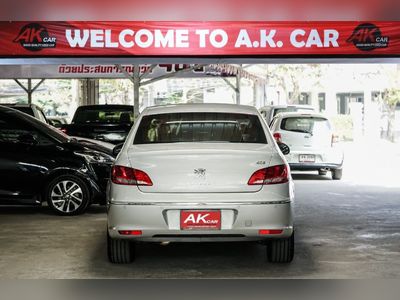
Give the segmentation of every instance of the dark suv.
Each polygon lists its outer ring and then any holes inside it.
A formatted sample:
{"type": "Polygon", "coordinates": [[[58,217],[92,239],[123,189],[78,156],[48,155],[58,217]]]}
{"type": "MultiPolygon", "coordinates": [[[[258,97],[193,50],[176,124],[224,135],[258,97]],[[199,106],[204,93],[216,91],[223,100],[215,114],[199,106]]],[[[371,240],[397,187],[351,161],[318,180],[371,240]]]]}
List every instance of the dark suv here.
{"type": "Polygon", "coordinates": [[[69,137],[58,130],[26,114],[4,106],[0,106],[0,204],[40,204],[46,201],[50,208],[60,215],[73,215],[83,213],[91,203],[105,203],[105,192],[111,166],[115,158],[86,143],[82,144],[75,139],[69,137]]]}
{"type": "Polygon", "coordinates": [[[120,144],[124,142],[133,124],[133,106],[125,105],[94,105],[90,106],[80,106],[76,111],[72,120],[71,124],[65,124],[61,126],[61,130],[70,136],[74,136],[88,138],[103,141],[114,144],[120,144]]]}

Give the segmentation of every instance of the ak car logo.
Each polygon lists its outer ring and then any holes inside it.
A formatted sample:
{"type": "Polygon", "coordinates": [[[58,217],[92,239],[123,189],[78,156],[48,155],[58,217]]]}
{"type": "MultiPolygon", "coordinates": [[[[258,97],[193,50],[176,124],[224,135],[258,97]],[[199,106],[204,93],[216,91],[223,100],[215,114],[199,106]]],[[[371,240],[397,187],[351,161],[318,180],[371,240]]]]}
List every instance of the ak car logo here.
{"type": "Polygon", "coordinates": [[[206,169],[200,168],[198,169],[194,169],[194,174],[199,175],[197,176],[201,178],[205,177],[206,173],[206,169]]]}
{"type": "Polygon", "coordinates": [[[43,49],[50,48],[55,48],[56,46],[57,38],[50,35],[48,31],[45,27],[38,23],[31,23],[26,25],[21,29],[19,34],[14,40],[15,43],[20,43],[21,46],[27,50],[35,52],[43,49]]]}
{"type": "Polygon", "coordinates": [[[380,28],[375,25],[371,23],[364,23],[357,26],[357,27],[347,41],[349,43],[353,43],[355,47],[363,51],[371,51],[380,48],[387,48],[389,45],[389,37],[382,35],[380,28]]]}

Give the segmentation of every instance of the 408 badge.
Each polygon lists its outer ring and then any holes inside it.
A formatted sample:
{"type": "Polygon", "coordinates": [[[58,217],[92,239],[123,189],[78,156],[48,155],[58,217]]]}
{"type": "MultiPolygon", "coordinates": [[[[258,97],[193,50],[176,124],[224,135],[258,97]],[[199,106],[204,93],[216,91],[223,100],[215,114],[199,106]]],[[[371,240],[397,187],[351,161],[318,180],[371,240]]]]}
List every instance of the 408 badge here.
{"type": "Polygon", "coordinates": [[[30,51],[39,51],[43,49],[50,48],[56,48],[57,37],[51,36],[46,28],[40,24],[36,23],[31,23],[24,26],[20,31],[19,35],[15,38],[14,43],[20,43],[22,47],[30,51]]]}
{"type": "Polygon", "coordinates": [[[371,51],[380,48],[387,48],[389,45],[389,37],[382,35],[380,28],[375,25],[371,23],[363,23],[356,27],[353,33],[347,41],[349,43],[353,43],[355,47],[363,51],[371,51]]]}

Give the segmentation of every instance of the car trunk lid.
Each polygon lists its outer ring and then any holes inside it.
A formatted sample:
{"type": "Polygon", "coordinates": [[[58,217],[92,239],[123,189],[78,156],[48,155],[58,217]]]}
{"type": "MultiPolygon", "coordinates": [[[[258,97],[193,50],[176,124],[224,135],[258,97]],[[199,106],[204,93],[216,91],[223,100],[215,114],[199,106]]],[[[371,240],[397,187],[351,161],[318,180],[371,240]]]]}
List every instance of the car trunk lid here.
{"type": "Polygon", "coordinates": [[[153,186],[138,186],[141,191],[147,193],[221,193],[258,192],[263,186],[251,186],[247,184],[250,177],[257,170],[268,167],[275,149],[269,145],[265,144],[223,143],[175,143],[173,144],[141,145],[134,145],[128,151],[131,166],[147,173],[153,182],[153,186]]]}

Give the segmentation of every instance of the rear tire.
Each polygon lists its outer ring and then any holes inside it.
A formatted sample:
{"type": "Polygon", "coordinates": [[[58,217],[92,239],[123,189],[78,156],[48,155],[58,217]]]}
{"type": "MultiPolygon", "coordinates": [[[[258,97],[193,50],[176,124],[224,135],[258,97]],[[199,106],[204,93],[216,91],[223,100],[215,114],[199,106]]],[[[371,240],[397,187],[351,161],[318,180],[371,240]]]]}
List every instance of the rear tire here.
{"type": "Polygon", "coordinates": [[[341,180],[342,176],[342,169],[334,169],[336,170],[332,170],[332,179],[335,180],[341,180]]]}
{"type": "Polygon", "coordinates": [[[135,247],[134,243],[128,240],[120,239],[113,239],[107,234],[107,242],[108,258],[111,263],[121,264],[125,264],[133,262],[135,258],[135,247]]]}
{"type": "Polygon", "coordinates": [[[294,232],[289,238],[272,240],[267,245],[267,258],[269,262],[276,263],[289,263],[293,260],[294,254],[294,232]]]}

